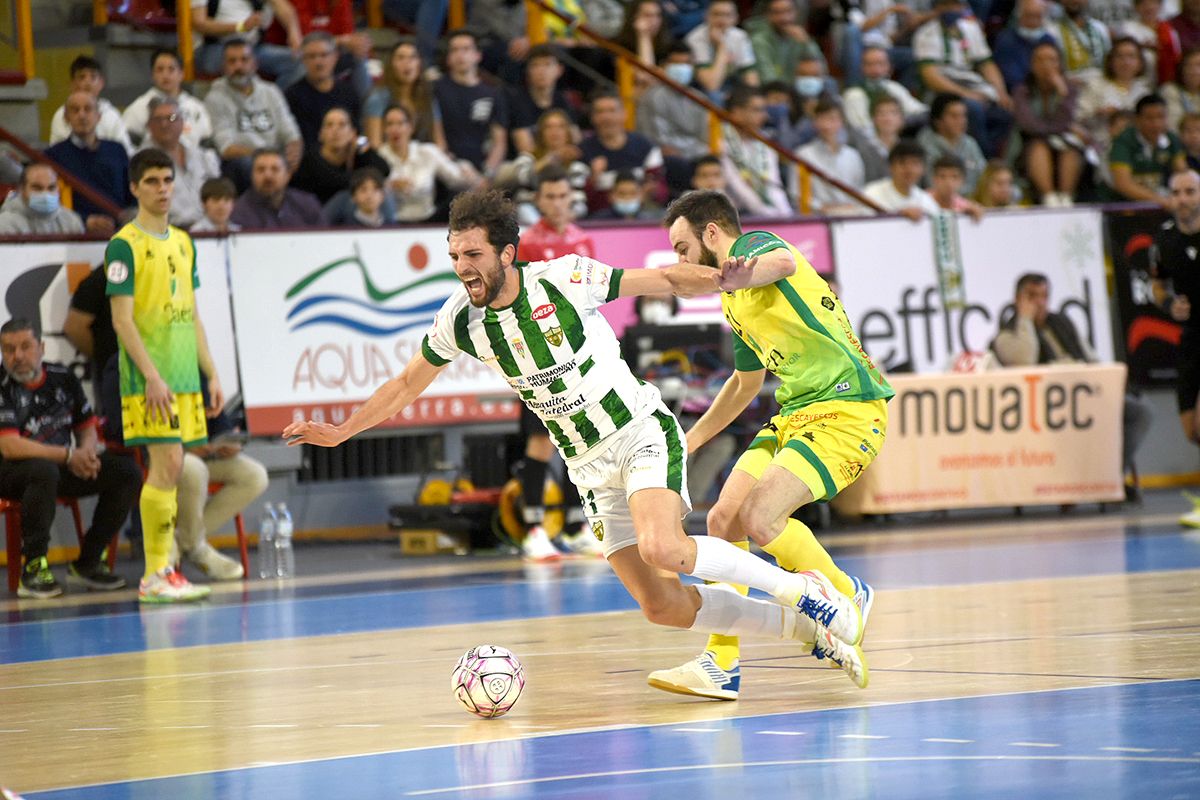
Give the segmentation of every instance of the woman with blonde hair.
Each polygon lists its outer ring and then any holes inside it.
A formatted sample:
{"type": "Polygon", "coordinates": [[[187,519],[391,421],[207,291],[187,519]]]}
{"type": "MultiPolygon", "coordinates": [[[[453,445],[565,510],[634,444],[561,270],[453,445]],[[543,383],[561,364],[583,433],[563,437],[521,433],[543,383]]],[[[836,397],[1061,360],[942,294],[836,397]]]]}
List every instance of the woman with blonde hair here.
{"type": "Polygon", "coordinates": [[[971,199],[985,209],[994,209],[1013,208],[1019,205],[1015,200],[1014,175],[1012,168],[1002,160],[993,160],[988,162],[980,176],[971,199]]]}
{"type": "Polygon", "coordinates": [[[424,63],[416,42],[412,37],[403,37],[391,48],[383,65],[383,85],[370,94],[364,106],[363,113],[364,131],[372,147],[379,147],[384,141],[383,115],[390,105],[402,105],[411,111],[413,126],[413,139],[434,144],[444,151],[447,147],[440,110],[435,97],[432,84],[424,75],[424,63]]]}
{"type": "Polygon", "coordinates": [[[536,210],[530,218],[537,174],[546,167],[558,166],[563,169],[572,188],[572,205],[579,219],[587,215],[586,196],[584,192],[591,171],[588,165],[580,160],[581,152],[575,141],[577,131],[569,115],[561,109],[549,109],[540,116],[534,128],[534,147],[532,153],[522,153],[517,158],[502,165],[495,178],[496,186],[511,191],[518,206],[518,212],[523,223],[536,219],[536,210]]]}

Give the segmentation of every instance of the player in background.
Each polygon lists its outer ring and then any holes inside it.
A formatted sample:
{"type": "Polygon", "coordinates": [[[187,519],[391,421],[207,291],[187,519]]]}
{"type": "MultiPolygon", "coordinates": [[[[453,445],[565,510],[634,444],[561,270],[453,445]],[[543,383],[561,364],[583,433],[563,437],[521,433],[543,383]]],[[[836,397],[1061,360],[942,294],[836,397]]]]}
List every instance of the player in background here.
{"type": "MultiPolygon", "coordinates": [[[[1200,444],[1200,432],[1196,416],[1197,399],[1200,394],[1200,315],[1191,311],[1200,301],[1200,174],[1191,170],[1174,174],[1169,181],[1172,219],[1164,223],[1156,234],[1151,256],[1152,287],[1155,299],[1171,318],[1182,325],[1182,333],[1177,352],[1177,400],[1181,425],[1186,439],[1193,444],[1200,444]]],[[[1200,497],[1190,496],[1194,509],[1180,518],[1180,523],[1186,527],[1200,528],[1200,497]]]]}
{"type": "MultiPolygon", "coordinates": [[[[572,188],[562,167],[550,166],[538,172],[534,203],[541,217],[519,240],[517,258],[524,262],[546,261],[574,254],[590,258],[596,253],[592,239],[575,224],[572,209],[572,188]]],[[[560,558],[560,552],[550,540],[543,524],[545,516],[545,478],[554,450],[548,431],[534,412],[522,403],[520,430],[526,438],[526,450],[521,476],[524,522],[527,528],[526,537],[521,544],[524,555],[535,562],[560,558]]],[[[562,541],[570,551],[583,555],[603,556],[603,549],[586,528],[586,523],[578,490],[570,480],[561,481],[564,527],[562,541]]]]}
{"type": "Polygon", "coordinates": [[[131,447],[146,446],[149,465],[139,504],[144,531],[145,569],[139,588],[139,601],[150,603],[189,601],[205,598],[211,589],[191,584],[169,564],[177,512],[177,486],[185,448],[207,442],[206,413],[200,390],[200,370],[207,375],[212,414],[220,411],[225,400],[196,306],[194,291],[199,285],[194,244],[187,233],[167,223],[174,189],[174,166],[170,157],[158,149],[147,149],[135,154],[130,165],[131,190],[138,203],[137,217],[114,234],[105,251],[106,292],[110,299],[113,325],[119,341],[120,389],[124,445],[131,447]]]}
{"type": "MultiPolygon", "coordinates": [[[[733,422],[759,393],[768,370],[781,380],[775,396],[781,411],[763,427],[737,462],[708,517],[708,534],[749,549],[748,537],[774,557],[781,568],[794,572],[816,571],[828,577],[839,593],[855,601],[865,625],[873,600],[872,587],[840,570],[806,525],[790,516],[797,508],[817,500],[829,500],[855,480],[877,455],[886,435],[887,401],[895,393],[864,351],[837,296],[795,247],[768,231],[743,232],[736,209],[722,193],[693,190],[672,203],[666,214],[670,242],[680,261],[715,266],[730,259],[750,259],[754,269],[725,277],[721,306],[733,333],[735,369],[710,407],[687,433],[688,452],[694,452],[733,422]]],[[[727,700],[737,699],[740,682],[738,638],[713,634],[701,656],[677,668],[652,672],[648,683],[666,691],[727,700]]],[[[733,586],[744,595],[746,586],[733,586]]]]}
{"type": "Polygon", "coordinates": [[[475,191],[458,196],[451,205],[448,245],[450,259],[463,286],[449,296],[420,347],[401,374],[380,387],[349,419],[338,425],[308,421],[291,424],[283,433],[291,442],[332,447],[396,414],[413,402],[451,361],[465,353],[496,370],[543,421],[568,465],[569,477],[583,492],[586,513],[613,569],[651,622],[678,628],[815,643],[817,654],[834,659],[860,688],[868,683],[868,672],[857,645],[862,635],[860,610],[817,573],[789,573],[715,536],[687,537],[680,521],[688,509],[684,434],[653,386],[639,381],[621,358],[616,336],[597,309],[620,296],[673,293],[685,297],[717,290],[720,280],[738,281],[754,263],[732,258],[719,270],[693,264],[678,264],[659,270],[620,270],[578,255],[517,267],[517,217],[511,202],[498,191],[475,191]],[[683,585],[677,574],[750,585],[773,595],[778,604],[714,587],[683,585]]]}

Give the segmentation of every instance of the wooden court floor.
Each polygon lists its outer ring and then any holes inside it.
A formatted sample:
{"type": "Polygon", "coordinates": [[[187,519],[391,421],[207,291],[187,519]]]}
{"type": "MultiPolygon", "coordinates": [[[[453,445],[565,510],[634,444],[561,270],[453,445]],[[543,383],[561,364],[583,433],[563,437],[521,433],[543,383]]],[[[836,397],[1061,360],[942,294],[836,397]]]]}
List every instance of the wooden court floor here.
{"type": "MultiPolygon", "coordinates": [[[[503,747],[505,742],[583,732],[641,728],[675,730],[774,715],[897,706],[914,709],[908,727],[923,740],[943,741],[922,719],[923,706],[955,699],[1150,684],[1187,686],[1178,702],[1197,704],[1200,652],[1200,540],[1165,531],[1146,540],[1154,556],[1132,554],[1127,520],[1099,519],[1057,531],[1043,519],[1022,523],[1020,532],[952,530],[900,543],[881,534],[858,538],[846,557],[879,589],[865,644],[872,682],[865,691],[787,642],[746,642],[741,697],[735,704],[704,701],[656,692],[645,684],[645,673],[694,656],[703,640],[694,633],[657,628],[644,621],[602,563],[557,567],[524,567],[515,561],[467,562],[433,570],[418,589],[410,577],[381,581],[377,591],[329,590],[312,595],[220,592],[207,608],[138,608],[126,598],[96,614],[82,599],[56,617],[24,602],[8,604],[0,647],[0,783],[30,796],[95,797],[157,796],[126,791],[147,779],[244,771],[425,748],[503,747]],[[505,645],[521,656],[529,686],[512,714],[500,720],[477,721],[458,708],[450,695],[449,673],[461,651],[482,642],[505,645]],[[74,657],[55,657],[58,637],[84,640],[74,657]],[[918,562],[930,574],[907,584],[896,565],[918,562]],[[445,606],[464,584],[470,589],[466,604],[447,614],[445,606]]],[[[1200,746],[1191,729],[1174,756],[1200,776],[1200,746]]],[[[456,776],[476,787],[514,772],[476,767],[456,776]]],[[[563,785],[536,782],[537,794],[507,789],[500,796],[568,796],[563,785]]],[[[396,775],[395,797],[419,785],[396,775]]],[[[206,796],[259,797],[251,790],[227,794],[206,796]]]]}

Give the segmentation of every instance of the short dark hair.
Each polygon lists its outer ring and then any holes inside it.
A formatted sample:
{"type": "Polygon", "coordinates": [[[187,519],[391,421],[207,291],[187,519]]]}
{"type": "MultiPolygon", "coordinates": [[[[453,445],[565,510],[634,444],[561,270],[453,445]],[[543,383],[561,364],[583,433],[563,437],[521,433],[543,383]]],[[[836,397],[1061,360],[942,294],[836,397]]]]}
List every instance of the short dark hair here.
{"type": "Polygon", "coordinates": [[[519,231],[515,206],[504,193],[496,189],[484,189],[466,192],[459,195],[451,202],[448,229],[450,233],[462,232],[475,228],[484,228],[488,241],[498,253],[511,244],[515,249],[518,245],[519,231]]]}
{"type": "Polygon", "coordinates": [[[27,330],[31,331],[36,340],[41,340],[41,334],[36,324],[28,318],[20,317],[15,317],[0,325],[0,335],[4,334],[21,332],[27,330]]]}
{"type": "Polygon", "coordinates": [[[1038,285],[1049,284],[1048,278],[1045,274],[1039,273],[1031,272],[1022,274],[1017,281],[1015,290],[1017,294],[1021,293],[1026,287],[1038,285]]]}
{"type": "Polygon", "coordinates": [[[136,153],[130,161],[129,168],[130,182],[135,185],[139,183],[147,171],[158,168],[170,169],[173,177],[175,173],[175,166],[170,156],[162,150],[155,148],[147,148],[136,153]]]}
{"type": "Polygon", "coordinates": [[[78,73],[87,70],[95,71],[104,77],[104,69],[98,60],[91,56],[85,55],[80,55],[71,62],[69,69],[69,74],[70,78],[74,79],[78,73]]]}
{"type": "Polygon", "coordinates": [[[211,199],[233,199],[237,197],[237,190],[233,181],[225,177],[207,179],[202,185],[200,191],[201,202],[205,202],[211,199]]]}
{"type": "Polygon", "coordinates": [[[1166,106],[1166,101],[1162,96],[1156,93],[1152,93],[1144,96],[1137,101],[1135,108],[1135,114],[1140,116],[1145,108],[1153,106],[1166,106]]]}
{"type": "Polygon", "coordinates": [[[940,120],[951,105],[960,104],[966,105],[965,99],[957,95],[946,93],[941,93],[936,96],[932,102],[930,108],[930,122],[940,120]]]}
{"type": "Polygon", "coordinates": [[[318,42],[326,44],[332,48],[336,48],[336,43],[334,37],[329,31],[323,30],[314,30],[307,34],[302,39],[301,47],[313,42],[318,42]]]}
{"type": "Polygon", "coordinates": [[[23,188],[27,185],[29,173],[34,169],[39,168],[44,168],[48,169],[57,177],[57,173],[52,165],[43,162],[33,161],[24,165],[22,169],[19,181],[19,187],[23,188]]]}
{"type": "Polygon", "coordinates": [[[561,62],[561,58],[559,48],[552,44],[547,43],[543,43],[533,46],[529,51],[526,58],[526,64],[536,59],[547,58],[553,59],[557,62],[561,62]]]}
{"type": "Polygon", "coordinates": [[[870,108],[870,112],[872,116],[880,107],[891,104],[897,107],[903,114],[903,109],[899,100],[894,96],[887,94],[881,94],[871,101],[870,108]]]}
{"type": "Polygon", "coordinates": [[[543,185],[549,183],[554,183],[562,181],[569,181],[569,176],[564,168],[556,164],[552,164],[545,167],[536,173],[535,180],[535,191],[539,193],[543,185]]]}
{"type": "Polygon", "coordinates": [[[637,183],[640,187],[641,181],[636,173],[632,169],[624,168],[616,172],[613,181],[610,191],[616,188],[617,184],[632,182],[637,183]]]}
{"type": "Polygon", "coordinates": [[[719,168],[723,166],[720,157],[710,153],[699,158],[694,162],[693,169],[693,175],[703,166],[714,165],[719,168]]]}
{"type": "Polygon", "coordinates": [[[739,84],[731,91],[726,103],[726,108],[730,110],[747,106],[753,98],[764,96],[763,90],[756,86],[752,86],[745,84],[739,84]]]}
{"type": "Polygon", "coordinates": [[[239,36],[235,36],[223,41],[222,46],[222,55],[224,56],[229,49],[236,47],[252,47],[246,38],[239,36]]]}
{"type": "Polygon", "coordinates": [[[925,151],[920,144],[911,139],[902,139],[892,148],[888,155],[888,163],[893,164],[902,159],[915,157],[924,161],[925,157],[925,151]]]}
{"type": "Polygon", "coordinates": [[[391,112],[396,111],[402,113],[410,124],[413,122],[413,114],[409,107],[401,103],[392,103],[387,106],[381,116],[384,121],[391,112]]]}
{"type": "Polygon", "coordinates": [[[937,158],[932,165],[932,171],[936,173],[939,169],[953,169],[965,176],[966,172],[965,162],[955,154],[946,153],[937,158]]]}
{"type": "Polygon", "coordinates": [[[812,113],[814,117],[819,115],[836,111],[842,115],[843,110],[840,104],[834,98],[823,95],[818,100],[814,108],[812,113]]]}
{"type": "Polygon", "coordinates": [[[615,100],[619,103],[623,103],[619,93],[612,89],[602,87],[597,89],[590,95],[589,102],[589,107],[593,107],[599,101],[605,99],[611,99],[615,100]]]}
{"type": "Polygon", "coordinates": [[[676,40],[668,47],[662,60],[665,61],[669,56],[679,54],[686,54],[694,60],[694,54],[689,45],[682,41],[676,40]]]}
{"type": "Polygon", "coordinates": [[[175,50],[168,48],[156,48],[152,54],[149,63],[152,71],[160,57],[169,57],[175,61],[177,65],[182,68],[182,61],[179,55],[175,50]]]}
{"type": "Polygon", "coordinates": [[[352,195],[363,185],[369,182],[374,182],[381,190],[384,186],[384,177],[380,171],[374,167],[367,166],[356,169],[351,175],[349,185],[349,190],[352,195]]]}
{"type": "Polygon", "coordinates": [[[444,41],[447,48],[453,39],[465,36],[471,38],[474,45],[478,50],[479,46],[479,37],[471,28],[462,27],[447,32],[444,37],[444,41]]]}
{"type": "Polygon", "coordinates": [[[679,197],[668,206],[664,222],[666,227],[670,228],[678,218],[686,219],[693,232],[699,239],[705,226],[710,222],[715,224],[729,235],[740,236],[742,232],[737,211],[729,199],[722,193],[708,190],[691,190],[679,197]]]}
{"type": "Polygon", "coordinates": [[[286,159],[283,153],[276,149],[263,147],[255,149],[251,156],[251,167],[262,157],[267,156],[277,157],[286,163],[286,159]]]}

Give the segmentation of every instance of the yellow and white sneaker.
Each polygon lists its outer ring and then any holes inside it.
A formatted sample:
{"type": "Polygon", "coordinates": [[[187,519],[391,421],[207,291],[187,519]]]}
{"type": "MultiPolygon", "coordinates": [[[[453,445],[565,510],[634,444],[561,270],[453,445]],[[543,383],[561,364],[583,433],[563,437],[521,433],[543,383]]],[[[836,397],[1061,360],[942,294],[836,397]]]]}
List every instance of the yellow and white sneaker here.
{"type": "Polygon", "coordinates": [[[1191,511],[1181,516],[1179,520],[1179,524],[1186,527],[1200,529],[1200,496],[1187,492],[1183,492],[1184,497],[1192,503],[1193,507],[1191,511]]]}
{"type": "Polygon", "coordinates": [[[811,619],[821,628],[827,628],[840,640],[852,646],[858,645],[862,639],[864,631],[863,614],[855,600],[840,593],[822,572],[813,570],[796,573],[797,578],[802,579],[801,592],[793,604],[799,613],[811,619]]]}
{"type": "Polygon", "coordinates": [[[818,659],[828,659],[843,670],[859,689],[865,689],[869,682],[869,671],[865,657],[860,647],[848,645],[835,636],[827,629],[818,626],[818,637],[811,653],[818,659]]]}
{"type": "Polygon", "coordinates": [[[180,573],[168,566],[148,578],[143,578],[139,585],[139,601],[143,603],[162,603],[193,602],[207,598],[211,592],[211,587],[194,585],[180,573]]]}
{"type": "Polygon", "coordinates": [[[737,700],[740,682],[740,668],[736,662],[730,670],[724,670],[717,665],[712,654],[706,651],[696,658],[676,668],[656,671],[648,675],[648,684],[652,687],[672,693],[724,700],[737,700]]]}

